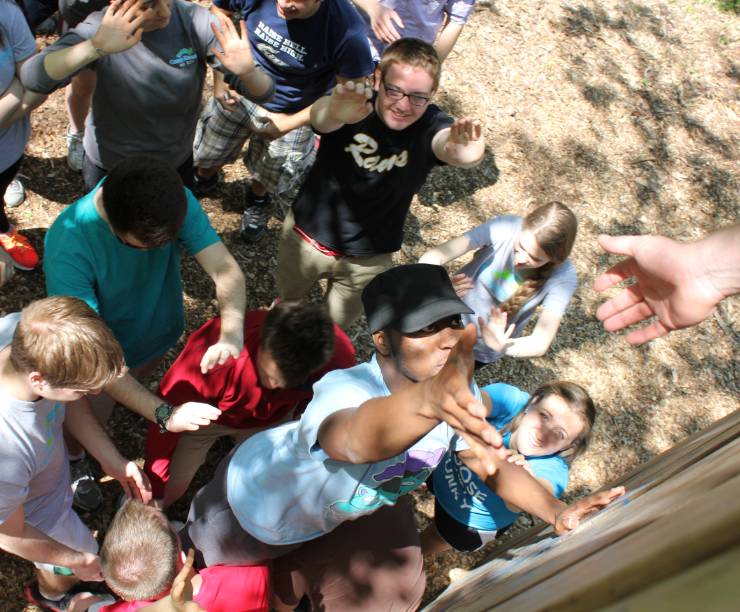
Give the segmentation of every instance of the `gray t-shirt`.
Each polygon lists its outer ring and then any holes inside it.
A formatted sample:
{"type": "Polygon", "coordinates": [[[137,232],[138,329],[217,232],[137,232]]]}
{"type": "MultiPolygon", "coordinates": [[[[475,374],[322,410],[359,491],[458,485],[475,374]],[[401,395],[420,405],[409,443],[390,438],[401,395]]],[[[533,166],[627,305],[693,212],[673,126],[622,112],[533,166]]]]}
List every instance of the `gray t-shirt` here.
{"type": "MultiPolygon", "coordinates": [[[[15,4],[8,2],[0,2],[0,94],[4,93],[10,86],[15,76],[17,62],[24,60],[34,54],[36,50],[34,38],[20,10],[15,4]]],[[[12,124],[5,129],[0,131],[0,173],[14,164],[22,156],[26,144],[30,136],[30,123],[27,115],[12,124]]]]}
{"type": "MultiPolygon", "coordinates": [[[[126,51],[105,56],[86,67],[96,69],[97,81],[92,103],[92,109],[87,118],[84,140],[85,153],[93,163],[108,170],[119,161],[133,155],[149,154],[176,167],[182,164],[190,157],[206,73],[206,63],[216,39],[209,25],[217,21],[205,8],[183,0],[174,0],[170,22],[165,28],[144,33],[141,42],[126,51]]],[[[105,11],[93,12],[82,22],[24,65],[21,73],[22,81],[30,90],[48,93],[68,83],[69,78],[59,82],[51,79],[43,67],[44,56],[49,52],[72,46],[93,37],[98,29],[105,11]]]]}
{"type": "MultiPolygon", "coordinates": [[[[478,316],[488,319],[492,307],[504,302],[512,295],[516,288],[515,270],[513,260],[513,250],[523,222],[522,216],[503,215],[494,218],[464,234],[469,238],[472,249],[479,249],[470,263],[463,267],[461,271],[474,280],[474,286],[462,300],[475,311],[472,315],[463,314],[465,324],[473,323],[479,331],[478,316]]],[[[539,305],[545,310],[553,314],[562,316],[577,286],[576,272],[570,260],[555,268],[543,286],[526,302],[509,323],[516,323],[512,337],[519,336],[539,305]]],[[[496,360],[503,355],[489,348],[483,341],[480,333],[473,352],[476,359],[487,364],[496,360]]]]}
{"type": "MultiPolygon", "coordinates": [[[[0,523],[3,523],[22,503],[26,522],[45,532],[51,531],[58,521],[63,509],[71,508],[72,500],[68,460],[63,438],[62,426],[65,413],[65,404],[43,398],[33,402],[18,400],[10,395],[0,385],[0,523]]],[[[4,349],[11,341],[21,313],[13,313],[0,319],[0,350],[4,349]]]]}

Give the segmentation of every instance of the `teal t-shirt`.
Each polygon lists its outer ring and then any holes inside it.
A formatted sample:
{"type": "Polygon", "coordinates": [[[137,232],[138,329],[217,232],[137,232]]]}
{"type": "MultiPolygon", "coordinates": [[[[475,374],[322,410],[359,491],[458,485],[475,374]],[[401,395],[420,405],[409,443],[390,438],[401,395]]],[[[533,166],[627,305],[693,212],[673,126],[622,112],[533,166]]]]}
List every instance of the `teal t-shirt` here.
{"type": "MultiPolygon", "coordinates": [[[[513,523],[519,515],[507,507],[505,502],[465,465],[456,453],[448,452],[437,467],[433,476],[434,494],[438,502],[447,513],[460,523],[477,530],[490,532],[495,531],[513,523]]],[[[483,391],[489,395],[492,401],[492,408],[487,419],[493,426],[500,430],[512,420],[527,404],[530,398],[529,394],[511,385],[499,383],[486,386],[483,391]]],[[[568,484],[568,464],[558,455],[526,457],[536,479],[544,478],[552,484],[555,497],[560,498],[568,484]]],[[[506,432],[503,437],[504,444],[508,449],[510,441],[510,432],[506,432]]]]}
{"type": "Polygon", "coordinates": [[[111,329],[122,346],[128,367],[137,367],[162,354],[176,343],[184,328],[183,291],[181,281],[180,246],[191,256],[220,240],[198,202],[187,188],[187,213],[176,241],[154,249],[140,250],[122,244],[98,213],[94,204],[94,196],[99,188],[101,184],[63,211],[48,230],[45,240],[44,267],[48,295],[69,295],[82,299],[98,312],[111,329]]]}

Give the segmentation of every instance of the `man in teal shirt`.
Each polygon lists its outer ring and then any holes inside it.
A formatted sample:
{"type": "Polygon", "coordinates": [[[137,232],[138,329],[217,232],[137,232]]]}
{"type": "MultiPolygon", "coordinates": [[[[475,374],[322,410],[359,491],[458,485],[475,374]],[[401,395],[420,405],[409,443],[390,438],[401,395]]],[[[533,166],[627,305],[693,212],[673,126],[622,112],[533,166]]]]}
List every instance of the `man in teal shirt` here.
{"type": "MultiPolygon", "coordinates": [[[[99,418],[106,422],[115,400],[171,432],[194,430],[218,417],[220,411],[210,405],[190,402],[174,408],[164,403],[135,379],[151,374],[167,350],[175,345],[185,327],[180,262],[180,248],[195,257],[204,270],[215,282],[222,323],[219,341],[209,348],[200,364],[203,372],[233,356],[238,357],[243,345],[243,320],[245,305],[245,279],[237,263],[221,241],[195,198],[183,185],[176,171],[161,161],[145,157],[134,157],[120,162],[94,190],[67,208],[52,225],[46,235],[44,266],[48,295],[71,295],[84,300],[101,315],[123,347],[130,373],[108,386],[101,395],[89,397],[99,418]]],[[[92,479],[80,465],[81,480],[76,485],[76,502],[83,508],[96,507],[100,494],[82,492],[92,488],[92,479]]],[[[68,439],[70,457],[81,456],[83,451],[76,442],[68,439]]]]}

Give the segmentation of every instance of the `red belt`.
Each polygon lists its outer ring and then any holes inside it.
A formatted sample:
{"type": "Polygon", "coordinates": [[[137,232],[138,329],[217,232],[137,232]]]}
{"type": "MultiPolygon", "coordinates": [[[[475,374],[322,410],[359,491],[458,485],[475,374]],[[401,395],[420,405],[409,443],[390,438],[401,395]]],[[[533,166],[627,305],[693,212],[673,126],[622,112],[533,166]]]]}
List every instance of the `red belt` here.
{"type": "Polygon", "coordinates": [[[307,234],[296,225],[294,225],[293,229],[301,239],[323,254],[332,257],[346,257],[346,255],[338,251],[336,251],[320,243],[307,234]]]}

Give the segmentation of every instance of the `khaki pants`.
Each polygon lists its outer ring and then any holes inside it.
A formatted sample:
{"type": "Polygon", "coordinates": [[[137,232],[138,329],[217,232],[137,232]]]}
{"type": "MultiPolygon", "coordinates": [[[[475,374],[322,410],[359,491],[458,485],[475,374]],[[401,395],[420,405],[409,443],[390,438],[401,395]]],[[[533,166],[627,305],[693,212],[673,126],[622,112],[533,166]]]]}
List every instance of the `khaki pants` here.
{"type": "Polygon", "coordinates": [[[385,254],[362,257],[336,257],[325,255],[304,240],[293,230],[294,220],[292,210],[286,216],[282,229],[278,255],[277,276],[277,295],[284,300],[299,300],[305,297],[318,280],[325,278],[328,282],[326,297],[329,314],[336,323],[346,330],[358,317],[362,311],[361,296],[362,290],[376,275],[392,267],[392,254],[385,254]]]}

